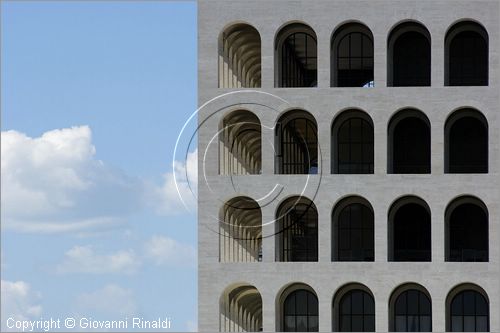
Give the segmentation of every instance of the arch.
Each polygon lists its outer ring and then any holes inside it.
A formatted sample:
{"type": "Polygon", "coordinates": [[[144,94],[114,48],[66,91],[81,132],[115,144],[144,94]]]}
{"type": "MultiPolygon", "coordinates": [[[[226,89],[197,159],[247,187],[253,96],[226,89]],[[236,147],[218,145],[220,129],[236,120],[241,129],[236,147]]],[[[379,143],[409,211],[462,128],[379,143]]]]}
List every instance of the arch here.
{"type": "Polygon", "coordinates": [[[389,210],[388,221],[388,230],[389,250],[388,248],[389,261],[431,261],[431,218],[430,209],[426,202],[420,198],[415,196],[405,196],[394,202],[389,210]]]}
{"type": "Polygon", "coordinates": [[[318,171],[318,147],[317,124],[315,119],[309,112],[302,110],[290,110],[283,114],[279,119],[275,127],[275,172],[278,174],[316,174],[318,171]]]}
{"type": "Polygon", "coordinates": [[[331,87],[374,87],[374,68],[373,37],[372,31],[364,24],[357,22],[349,22],[342,25],[336,29],[332,36],[331,43],[331,87]]]}
{"type": "Polygon", "coordinates": [[[218,62],[219,88],[257,88],[261,87],[261,40],[259,32],[252,26],[246,23],[236,23],[229,26],[222,31],[219,37],[219,58],[218,62]]]}
{"type": "Polygon", "coordinates": [[[446,261],[459,262],[487,262],[489,259],[489,233],[488,210],[485,204],[478,198],[471,196],[461,196],[449,203],[445,212],[445,255],[446,261]]]}
{"type": "Polygon", "coordinates": [[[371,204],[364,198],[357,196],[351,196],[343,199],[336,204],[332,213],[332,261],[374,261],[374,213],[371,204]]]}
{"type": "Polygon", "coordinates": [[[445,38],[445,86],[488,86],[488,52],[489,44],[487,31],[480,23],[469,20],[461,20],[450,27],[447,32],[445,38]]]}
{"type": "Polygon", "coordinates": [[[220,332],[242,332],[240,331],[255,332],[262,331],[262,299],[258,290],[253,286],[246,283],[238,283],[227,287],[223,292],[220,298],[219,305],[220,311],[219,328],[220,332]]]}
{"type": "Polygon", "coordinates": [[[482,113],[472,108],[462,108],[453,112],[446,121],[444,130],[445,136],[445,173],[488,173],[488,122],[482,113]]]}
{"type": "Polygon", "coordinates": [[[430,121],[424,113],[416,109],[411,108],[407,108],[398,112],[391,118],[388,128],[388,172],[398,174],[406,173],[419,174],[431,173],[431,146],[430,142],[431,138],[430,121]]]}
{"type": "Polygon", "coordinates": [[[350,283],[340,288],[335,294],[332,305],[332,331],[337,332],[375,332],[375,302],[374,297],[369,288],[362,284],[358,283],[350,283]]]}
{"type": "Polygon", "coordinates": [[[307,24],[296,22],[288,24],[281,28],[277,34],[275,41],[275,76],[275,87],[317,87],[317,39],[316,34],[312,28],[307,24]]]}
{"type": "Polygon", "coordinates": [[[276,261],[286,262],[309,261],[318,261],[318,215],[316,207],[312,201],[305,197],[295,196],[284,200],[280,205],[276,214],[276,261]]]}
{"type": "Polygon", "coordinates": [[[485,290],[476,284],[468,283],[463,283],[453,288],[448,294],[446,300],[446,330],[450,332],[489,332],[489,299],[485,290]]]}
{"type": "Polygon", "coordinates": [[[219,132],[219,174],[224,175],[237,175],[260,174],[262,165],[261,140],[261,124],[259,118],[253,113],[247,110],[236,110],[225,116],[222,122],[219,132]]]}
{"type": "Polygon", "coordinates": [[[319,319],[318,298],[316,292],[309,285],[302,283],[292,283],[279,294],[277,304],[277,315],[278,317],[276,330],[286,332],[317,332],[319,329],[319,319]]]}
{"type": "Polygon", "coordinates": [[[431,86],[431,37],[429,32],[423,24],[415,21],[405,21],[395,26],[389,33],[388,42],[387,82],[388,86],[431,86]]]}
{"type": "Polygon", "coordinates": [[[253,262],[262,260],[262,216],[261,209],[257,202],[248,197],[237,197],[229,200],[220,208],[219,231],[219,262],[253,262]]]}
{"type": "Polygon", "coordinates": [[[406,283],[395,289],[390,298],[389,303],[389,331],[396,332],[432,332],[432,306],[431,297],[428,291],[421,285],[414,283],[406,283]]]}
{"type": "Polygon", "coordinates": [[[337,174],[372,174],[374,171],[374,128],[372,119],[366,112],[356,109],[350,109],[343,112],[336,117],[332,125],[331,139],[332,157],[332,168],[331,172],[337,174]]]}

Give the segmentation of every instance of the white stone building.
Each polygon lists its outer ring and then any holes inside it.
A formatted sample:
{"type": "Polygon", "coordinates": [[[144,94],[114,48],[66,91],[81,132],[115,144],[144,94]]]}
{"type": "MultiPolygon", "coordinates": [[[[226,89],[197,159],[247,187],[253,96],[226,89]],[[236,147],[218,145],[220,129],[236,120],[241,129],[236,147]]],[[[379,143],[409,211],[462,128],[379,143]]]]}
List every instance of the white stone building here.
{"type": "Polygon", "coordinates": [[[500,149],[500,1],[320,0],[198,0],[199,105],[198,132],[199,169],[198,202],[199,228],[199,328],[203,331],[483,331],[500,332],[500,149]]]}

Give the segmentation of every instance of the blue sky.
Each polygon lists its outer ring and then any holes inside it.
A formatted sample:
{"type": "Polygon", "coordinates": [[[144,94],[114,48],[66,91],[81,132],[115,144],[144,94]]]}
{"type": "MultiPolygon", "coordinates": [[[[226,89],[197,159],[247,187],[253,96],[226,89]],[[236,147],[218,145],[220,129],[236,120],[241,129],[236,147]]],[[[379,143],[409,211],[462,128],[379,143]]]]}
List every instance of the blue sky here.
{"type": "MultiPolygon", "coordinates": [[[[124,2],[1,1],[1,13],[2,209],[1,259],[2,295],[2,331],[7,317],[30,319],[48,318],[87,317],[102,320],[136,315],[149,319],[168,316],[172,322],[172,330],[196,329],[197,278],[196,273],[196,215],[193,203],[188,199],[188,211],[178,200],[172,174],[173,150],[180,129],[196,107],[196,2],[124,2]]],[[[191,181],[196,181],[194,152],[187,160],[176,161],[180,171],[186,166],[191,181]]],[[[185,179],[180,180],[179,190],[189,197],[185,179]]]]}

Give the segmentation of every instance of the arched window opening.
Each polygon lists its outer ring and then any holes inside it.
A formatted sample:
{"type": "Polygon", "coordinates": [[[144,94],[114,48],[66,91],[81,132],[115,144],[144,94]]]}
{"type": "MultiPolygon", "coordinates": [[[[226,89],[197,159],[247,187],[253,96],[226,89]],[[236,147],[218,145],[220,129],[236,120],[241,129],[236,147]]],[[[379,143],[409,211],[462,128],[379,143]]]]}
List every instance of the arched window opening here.
{"type": "Polygon", "coordinates": [[[456,287],[449,293],[447,300],[447,323],[446,325],[447,331],[456,332],[489,332],[490,328],[489,319],[489,302],[486,294],[483,289],[475,285],[467,285],[469,284],[456,287]]]}
{"type": "Polygon", "coordinates": [[[449,205],[446,211],[446,225],[447,247],[446,260],[456,262],[486,262],[489,260],[488,241],[488,213],[485,205],[478,199],[471,197],[463,197],[456,200],[449,205]]]}
{"type": "Polygon", "coordinates": [[[287,332],[317,332],[319,329],[319,322],[318,299],[312,288],[306,285],[293,285],[284,292],[282,296],[282,321],[280,330],[287,332]]]}
{"type": "Polygon", "coordinates": [[[332,260],[337,261],[374,261],[374,215],[371,206],[365,199],[358,197],[350,197],[343,200],[336,205],[332,215],[333,228],[332,243],[332,260]]]}
{"type": "Polygon", "coordinates": [[[400,332],[432,332],[432,318],[431,301],[427,292],[409,287],[397,293],[392,297],[394,298],[391,311],[393,314],[391,331],[400,332]]]}
{"type": "Polygon", "coordinates": [[[262,216],[260,206],[253,200],[247,197],[238,197],[230,200],[222,207],[219,225],[219,256],[220,262],[253,262],[262,260],[262,216]]]}
{"type": "Polygon", "coordinates": [[[463,109],[457,111],[450,116],[445,125],[445,171],[448,173],[488,173],[488,126],[486,118],[476,110],[470,109],[463,109]]]}
{"type": "Polygon", "coordinates": [[[366,113],[356,110],[350,110],[342,113],[334,122],[332,128],[332,155],[333,159],[332,168],[332,173],[343,174],[369,174],[373,173],[374,167],[374,133],[372,120],[366,113]]]}
{"type": "Polygon", "coordinates": [[[308,199],[303,197],[293,197],[284,201],[280,206],[277,212],[276,220],[277,250],[276,260],[284,262],[295,262],[318,261],[318,214],[314,203],[308,199]]]}
{"type": "Polygon", "coordinates": [[[456,24],[450,28],[446,35],[445,42],[445,85],[452,86],[488,86],[488,33],[482,26],[474,22],[468,21],[464,21],[456,24]]]}
{"type": "Polygon", "coordinates": [[[389,127],[389,148],[388,146],[389,164],[388,168],[389,173],[400,174],[405,174],[409,173],[416,174],[421,174],[430,173],[431,164],[430,133],[430,124],[426,116],[419,111],[410,109],[401,111],[390,120],[389,127]]]}
{"type": "Polygon", "coordinates": [[[276,173],[281,174],[317,174],[318,170],[318,148],[317,125],[315,119],[308,112],[300,110],[292,110],[281,116],[276,125],[275,142],[275,149],[276,173]]]}
{"type": "Polygon", "coordinates": [[[249,332],[257,332],[262,331],[262,300],[259,291],[253,286],[241,284],[226,289],[223,293],[220,300],[220,332],[240,332],[244,331],[249,332]]]}
{"type": "Polygon", "coordinates": [[[293,23],[286,26],[278,33],[275,45],[276,49],[277,76],[276,87],[317,87],[317,40],[316,35],[312,28],[304,24],[298,23],[293,23]]]}
{"type": "Polygon", "coordinates": [[[389,261],[431,261],[431,222],[430,211],[426,203],[421,199],[414,197],[408,197],[398,200],[391,208],[389,214],[389,238],[391,246],[389,253],[389,261]]]}
{"type": "Polygon", "coordinates": [[[259,119],[251,111],[239,110],[233,112],[224,118],[219,136],[219,173],[222,175],[236,175],[261,174],[261,125],[259,119]]]}
{"type": "Polygon", "coordinates": [[[261,85],[261,40],[258,31],[253,27],[247,24],[234,24],[222,32],[219,41],[219,88],[238,88],[242,87],[251,88],[259,88],[261,85]]]}
{"type": "Polygon", "coordinates": [[[338,292],[334,300],[333,309],[333,319],[334,317],[333,331],[342,332],[375,332],[375,301],[370,291],[363,285],[354,284],[343,288],[338,292]]]}
{"type": "Polygon", "coordinates": [[[331,60],[331,66],[332,70],[331,75],[331,85],[335,87],[374,87],[374,76],[373,65],[374,61],[373,48],[373,36],[369,28],[362,24],[358,23],[349,23],[338,28],[332,37],[331,60]]]}
{"type": "Polygon", "coordinates": [[[401,86],[430,86],[431,82],[431,41],[430,34],[424,26],[415,22],[407,22],[399,25],[392,30],[389,36],[388,43],[388,86],[400,87],[401,86]]]}

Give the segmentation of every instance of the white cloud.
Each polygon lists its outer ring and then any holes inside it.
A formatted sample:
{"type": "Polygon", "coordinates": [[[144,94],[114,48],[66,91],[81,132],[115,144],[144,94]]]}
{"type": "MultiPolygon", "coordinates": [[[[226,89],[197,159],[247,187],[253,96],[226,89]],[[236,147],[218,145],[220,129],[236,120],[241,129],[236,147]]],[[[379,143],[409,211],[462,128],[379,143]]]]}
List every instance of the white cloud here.
{"type": "Polygon", "coordinates": [[[140,260],[133,250],[123,250],[110,254],[97,254],[91,246],[75,246],[66,252],[65,255],[64,261],[56,267],[56,272],[61,273],[87,273],[94,274],[117,273],[124,273],[129,274],[135,272],[141,264],[140,260]]]}
{"type": "Polygon", "coordinates": [[[190,210],[196,207],[197,184],[198,180],[197,161],[198,153],[196,149],[195,151],[188,153],[185,161],[174,161],[174,171],[163,174],[164,181],[163,185],[156,189],[157,199],[156,203],[157,203],[156,209],[158,214],[165,215],[172,215],[184,212],[186,212],[186,208],[190,210]]]}
{"type": "Polygon", "coordinates": [[[145,245],[145,255],[150,258],[158,265],[170,264],[192,266],[196,264],[196,252],[193,246],[179,242],[169,237],[154,235],[145,245]]]}
{"type": "Polygon", "coordinates": [[[11,330],[6,327],[6,321],[10,316],[16,320],[21,320],[38,319],[42,313],[42,306],[36,303],[42,298],[38,293],[32,291],[30,285],[23,281],[16,281],[14,282],[5,280],[1,280],[1,316],[2,320],[1,327],[2,331],[11,330]]]}
{"type": "Polygon", "coordinates": [[[80,294],[76,299],[75,310],[79,317],[104,318],[108,320],[117,319],[123,319],[128,316],[137,315],[138,308],[132,290],[123,288],[115,284],[108,284],[102,288],[92,292],[80,294]]]}
{"type": "Polygon", "coordinates": [[[22,133],[13,130],[1,132],[1,207],[2,227],[21,232],[49,233],[66,232],[76,232],[81,235],[90,230],[105,230],[122,226],[130,215],[148,207],[163,215],[177,214],[186,212],[178,195],[174,180],[175,173],[179,190],[188,207],[194,207],[196,202],[189,187],[196,191],[197,177],[197,152],[189,153],[186,163],[174,161],[174,172],[165,173],[163,184],[150,184],[136,177],[127,175],[120,170],[112,167],[95,158],[96,149],[92,143],[92,134],[89,126],[81,126],[49,131],[34,139],[22,133]]]}

